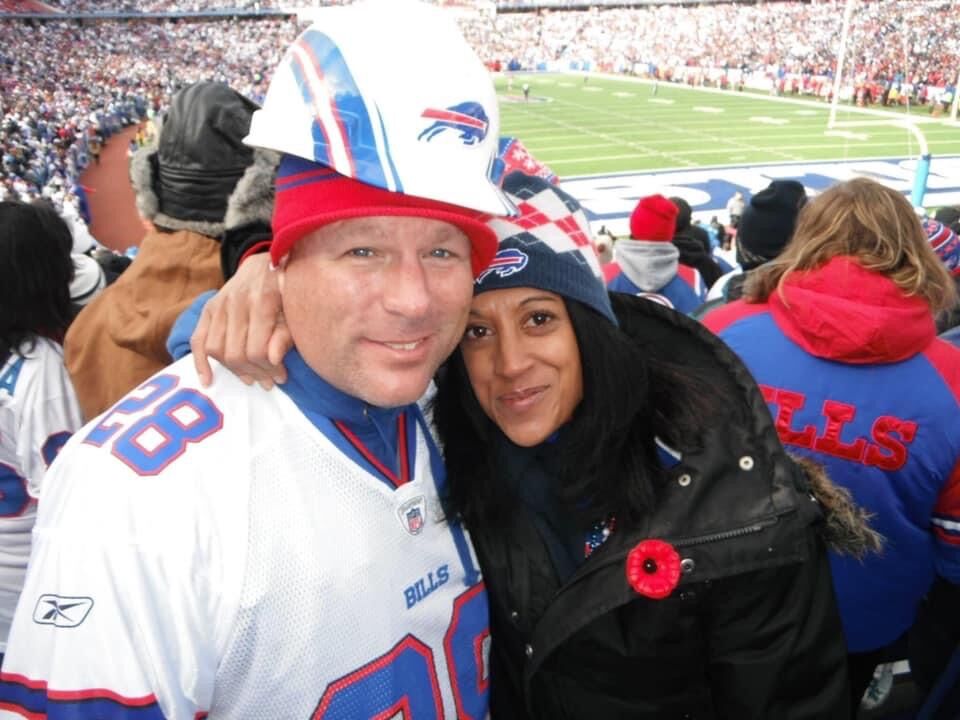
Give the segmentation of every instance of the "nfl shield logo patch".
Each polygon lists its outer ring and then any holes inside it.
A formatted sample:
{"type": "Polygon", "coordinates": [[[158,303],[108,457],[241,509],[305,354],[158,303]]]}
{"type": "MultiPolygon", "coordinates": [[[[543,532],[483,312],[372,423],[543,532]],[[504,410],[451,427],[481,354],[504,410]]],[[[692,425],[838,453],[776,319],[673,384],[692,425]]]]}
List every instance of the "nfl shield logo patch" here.
{"type": "Polygon", "coordinates": [[[420,495],[410,499],[403,503],[398,509],[398,514],[401,524],[406,531],[412,535],[416,535],[421,532],[426,522],[426,502],[424,496],[420,495]]]}

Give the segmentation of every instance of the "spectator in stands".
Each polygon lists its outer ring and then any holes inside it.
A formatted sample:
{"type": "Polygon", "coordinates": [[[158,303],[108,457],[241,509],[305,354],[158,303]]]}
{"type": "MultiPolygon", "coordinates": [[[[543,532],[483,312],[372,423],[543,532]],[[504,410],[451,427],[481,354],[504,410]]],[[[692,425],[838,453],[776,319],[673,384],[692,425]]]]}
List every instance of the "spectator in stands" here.
{"type": "MultiPolygon", "coordinates": [[[[741,298],[742,288],[747,273],[774,258],[785,248],[792,237],[798,213],[808,200],[803,184],[793,180],[774,180],[765,188],[751,197],[743,210],[736,239],[736,255],[739,267],[723,276],[709,289],[708,303],[721,298],[722,304],[741,298]]],[[[703,309],[697,315],[703,316],[703,309]]]]}
{"type": "Polygon", "coordinates": [[[933,216],[935,220],[942,223],[947,226],[956,233],[960,234],[960,206],[947,206],[938,209],[933,216]]]}
{"type": "Polygon", "coordinates": [[[746,204],[743,195],[740,191],[735,191],[733,195],[728,201],[726,207],[730,226],[735,229],[738,229],[741,216],[746,204]]]}
{"type": "Polygon", "coordinates": [[[143,238],[135,263],[82,311],[68,333],[65,346],[67,364],[87,420],[95,416],[171,361],[164,344],[177,315],[200,293],[223,285],[218,238],[224,229],[224,218],[229,197],[252,159],[254,151],[241,143],[256,105],[222,83],[200,82],[183,89],[173,97],[155,147],[142,148],[131,162],[131,177],[140,213],[154,228],[143,238]]]}
{"type": "Polygon", "coordinates": [[[593,239],[594,248],[602,267],[604,268],[613,262],[613,249],[616,239],[614,235],[603,225],[593,239]]]}
{"type": "Polygon", "coordinates": [[[834,481],[850,489],[856,501],[873,515],[872,525],[887,539],[883,553],[858,562],[834,556],[831,563],[849,651],[852,709],[856,709],[877,664],[896,658],[897,646],[913,623],[921,600],[935,580],[957,585],[960,575],[960,350],[937,338],[933,314],[957,302],[953,280],[931,248],[918,218],[904,196],[871,180],[859,178],[835,185],[809,202],[800,213],[793,239],[782,254],[749,274],[743,298],[713,312],[703,321],[746,361],[774,414],[781,438],[790,450],[823,464],[834,481]]]}
{"type": "Polygon", "coordinates": [[[669,199],[677,208],[677,214],[675,224],[675,230],[672,242],[679,250],[679,264],[695,269],[702,280],[704,294],[724,273],[719,265],[712,255],[708,233],[702,226],[692,224],[692,209],[687,201],[679,197],[673,197],[669,199]]]}
{"type": "Polygon", "coordinates": [[[613,246],[614,260],[608,274],[608,286],[611,291],[642,295],[684,313],[690,313],[702,303],[704,297],[694,289],[697,279],[691,269],[682,267],[679,262],[680,251],[671,241],[674,236],[676,226],[677,206],[661,194],[640,198],[630,218],[630,238],[621,238],[613,246]],[[681,276],[681,271],[687,272],[687,278],[681,276]]]}
{"type": "Polygon", "coordinates": [[[923,221],[923,228],[932,247],[949,272],[958,291],[958,302],[936,316],[938,334],[960,325],[960,236],[948,225],[935,219],[928,218],[923,221]]]}
{"type": "Polygon", "coordinates": [[[728,234],[725,226],[721,223],[716,215],[711,217],[708,227],[708,232],[712,234],[711,242],[712,250],[716,251],[718,248],[726,250],[728,245],[727,240],[728,234]]]}
{"type": "Polygon", "coordinates": [[[82,424],[79,407],[62,359],[61,342],[73,315],[69,288],[74,272],[70,251],[72,240],[66,224],[53,210],[8,200],[0,202],[0,553],[3,559],[0,575],[0,661],[4,653],[11,622],[25,576],[37,506],[36,499],[40,492],[45,471],[66,440],[82,424]]]}
{"type": "MultiPolygon", "coordinates": [[[[49,196],[61,212],[74,205],[89,225],[90,219],[83,207],[84,199],[76,192],[57,197],[57,183],[76,190],[80,174],[92,159],[87,144],[92,132],[101,132],[105,145],[119,129],[143,123],[145,139],[151,124],[143,119],[160,109],[160,103],[184,85],[212,78],[222,79],[254,101],[262,97],[270,71],[297,30],[293,16],[238,20],[233,14],[204,20],[176,18],[138,21],[98,19],[95,23],[79,24],[49,15],[37,21],[0,21],[0,62],[6,70],[0,78],[0,172],[11,175],[10,192],[0,186],[0,194],[29,201],[40,195],[49,196]],[[67,82],[57,74],[62,66],[71,68],[67,82]],[[37,62],[36,57],[57,57],[57,64],[37,62]],[[159,48],[163,51],[143,54],[143,47],[159,48]]],[[[106,9],[104,3],[97,2],[70,10],[100,12],[106,9]]]]}
{"type": "Polygon", "coordinates": [[[70,293],[71,301],[77,313],[94,299],[108,284],[106,274],[102,266],[91,255],[81,254],[72,254],[71,258],[74,266],[74,275],[70,285],[70,293]]]}
{"type": "Polygon", "coordinates": [[[107,285],[112,284],[127,268],[131,264],[132,259],[123,254],[114,251],[107,248],[99,248],[91,252],[91,256],[100,265],[104,272],[107,285]]]}

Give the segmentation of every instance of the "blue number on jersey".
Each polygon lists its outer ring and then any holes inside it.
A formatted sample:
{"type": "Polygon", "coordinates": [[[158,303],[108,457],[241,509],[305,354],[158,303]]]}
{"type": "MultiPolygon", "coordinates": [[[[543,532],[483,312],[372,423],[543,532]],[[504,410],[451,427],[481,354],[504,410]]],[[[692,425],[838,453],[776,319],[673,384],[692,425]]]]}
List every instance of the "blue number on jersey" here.
{"type": "Polygon", "coordinates": [[[444,645],[448,669],[455,700],[458,720],[482,720],[487,715],[489,678],[484,661],[489,649],[488,603],[483,583],[479,583],[460,595],[454,602],[451,623],[445,635],[444,645]]]}
{"type": "Polygon", "coordinates": [[[183,453],[188,444],[199,442],[222,428],[222,413],[206,396],[192,389],[180,389],[161,404],[149,415],[141,418],[126,430],[114,443],[112,453],[140,475],[156,475],[183,453]]]}
{"type": "Polygon", "coordinates": [[[175,388],[179,380],[173,375],[158,375],[140,386],[105,415],[103,419],[86,437],[83,442],[99,447],[112,437],[119,430],[123,427],[123,420],[113,422],[116,415],[130,414],[144,409],[175,388]],[[145,395],[134,395],[145,390],[150,390],[145,395]]]}
{"type": "Polygon", "coordinates": [[[41,452],[44,462],[48,468],[62,448],[71,437],[71,433],[66,431],[62,431],[49,436],[42,447],[41,452]]]}
{"type": "MultiPolygon", "coordinates": [[[[18,359],[11,365],[7,371],[0,374],[0,391],[4,391],[13,397],[19,375],[24,363],[24,357],[18,357],[18,359]]],[[[4,366],[5,360],[0,363],[0,370],[4,366]]]]}
{"type": "Polygon", "coordinates": [[[25,479],[18,475],[13,467],[0,463],[0,517],[13,517],[21,515],[29,504],[31,499],[28,493],[25,479]]]}
{"type": "Polygon", "coordinates": [[[432,652],[429,647],[408,633],[391,651],[327,686],[311,720],[351,720],[358,717],[387,718],[398,716],[418,720],[439,720],[442,716],[442,702],[432,652]]]}
{"type": "MultiPolygon", "coordinates": [[[[390,651],[327,686],[311,720],[349,720],[356,717],[393,717],[402,711],[401,717],[416,720],[439,718],[443,717],[437,674],[431,649],[411,635],[407,636],[390,651]]],[[[482,720],[488,713],[488,673],[484,663],[488,653],[488,605],[484,583],[477,583],[454,600],[451,621],[444,638],[444,651],[455,701],[458,720],[482,720]]]]}
{"type": "Polygon", "coordinates": [[[83,442],[100,447],[125,427],[129,419],[115,417],[142,411],[166,397],[150,414],[142,417],[130,424],[113,443],[112,453],[137,473],[144,476],[155,475],[184,453],[188,444],[199,442],[222,428],[223,415],[208,397],[193,389],[176,389],[179,379],[172,375],[159,375],[143,384],[130,396],[118,403],[86,437],[83,442]]]}

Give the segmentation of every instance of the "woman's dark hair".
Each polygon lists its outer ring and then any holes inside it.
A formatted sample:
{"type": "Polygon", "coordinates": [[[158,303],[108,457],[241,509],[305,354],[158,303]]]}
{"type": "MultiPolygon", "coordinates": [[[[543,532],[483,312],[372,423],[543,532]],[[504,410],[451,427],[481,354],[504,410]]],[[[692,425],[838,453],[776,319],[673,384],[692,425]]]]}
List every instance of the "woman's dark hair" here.
{"type": "Polygon", "coordinates": [[[69,286],[74,274],[74,266],[71,258],[72,236],[64,220],[51,208],[14,201],[1,201],[0,206],[0,356],[19,351],[26,341],[32,349],[32,342],[38,335],[61,341],[73,317],[69,286]]]}
{"type": "MultiPolygon", "coordinates": [[[[580,302],[564,299],[578,343],[583,377],[583,397],[570,422],[561,429],[557,449],[562,453],[560,491],[571,507],[579,508],[585,525],[614,508],[620,516],[636,517],[653,507],[657,487],[663,475],[657,459],[655,435],[670,444],[682,436],[688,448],[694,435],[693,411],[684,405],[681,383],[687,381],[670,368],[650,363],[636,343],[619,329],[580,302]]],[[[459,348],[451,357],[440,376],[433,411],[447,466],[447,515],[459,515],[469,526],[502,527],[507,523],[514,502],[499,479],[493,452],[501,432],[482,410],[472,390],[459,348]]]]}

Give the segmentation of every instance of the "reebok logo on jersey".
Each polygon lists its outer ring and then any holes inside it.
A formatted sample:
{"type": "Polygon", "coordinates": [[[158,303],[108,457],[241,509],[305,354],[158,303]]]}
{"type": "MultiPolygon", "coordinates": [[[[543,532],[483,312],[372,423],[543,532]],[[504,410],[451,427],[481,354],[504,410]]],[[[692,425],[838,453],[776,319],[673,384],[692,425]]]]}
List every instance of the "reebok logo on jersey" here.
{"type": "Polygon", "coordinates": [[[93,606],[94,602],[92,598],[86,597],[72,597],[44,594],[39,598],[33,614],[34,623],[52,625],[65,628],[79,626],[86,618],[93,606]]]}

